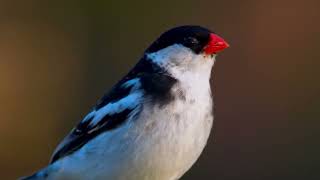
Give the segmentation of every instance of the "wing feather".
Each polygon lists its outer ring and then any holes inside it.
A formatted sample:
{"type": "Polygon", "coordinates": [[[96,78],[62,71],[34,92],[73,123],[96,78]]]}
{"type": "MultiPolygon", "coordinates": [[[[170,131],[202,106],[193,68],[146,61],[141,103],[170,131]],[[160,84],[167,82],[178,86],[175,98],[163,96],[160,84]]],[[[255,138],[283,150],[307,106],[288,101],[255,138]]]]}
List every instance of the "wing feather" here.
{"type": "Polygon", "coordinates": [[[55,150],[51,159],[51,163],[52,163],[63,157],[72,153],[79,149],[89,141],[104,132],[109,131],[118,127],[129,119],[136,114],[138,108],[139,108],[141,100],[143,96],[143,91],[139,89],[140,85],[139,79],[134,79],[127,81],[123,84],[117,86],[113,91],[118,91],[122,95],[117,98],[110,96],[119,95],[119,93],[111,92],[109,96],[105,96],[103,102],[101,101],[97,105],[62,141],[55,150]],[[100,105],[104,103],[104,106],[100,105]],[[134,111],[135,113],[131,113],[134,111]]]}
{"type": "Polygon", "coordinates": [[[62,141],[55,150],[51,159],[51,163],[52,163],[76,151],[85,145],[90,140],[102,133],[118,127],[129,119],[133,118],[141,111],[142,97],[146,96],[144,93],[151,95],[151,96],[162,104],[169,103],[173,98],[170,94],[170,88],[177,82],[174,78],[167,76],[165,71],[158,65],[149,60],[145,54],[137,65],[120,81],[118,82],[110,92],[101,98],[93,109],[62,141]]]}

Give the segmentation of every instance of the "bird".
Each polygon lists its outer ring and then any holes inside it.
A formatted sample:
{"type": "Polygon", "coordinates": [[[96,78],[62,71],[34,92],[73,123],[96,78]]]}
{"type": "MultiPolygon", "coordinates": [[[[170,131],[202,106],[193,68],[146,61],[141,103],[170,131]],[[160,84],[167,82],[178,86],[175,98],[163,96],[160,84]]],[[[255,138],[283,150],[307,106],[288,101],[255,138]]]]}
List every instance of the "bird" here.
{"type": "Polygon", "coordinates": [[[191,167],[199,157],[206,145],[212,128],[214,118],[213,107],[213,96],[210,85],[211,73],[217,54],[229,46],[225,40],[212,31],[204,27],[196,25],[185,25],[172,28],[164,32],[144,51],[142,56],[135,66],[98,101],[91,110],[71,131],[56,148],[47,167],[42,169],[30,176],[21,178],[25,180],[104,180],[176,180],[182,177],[191,167]]]}

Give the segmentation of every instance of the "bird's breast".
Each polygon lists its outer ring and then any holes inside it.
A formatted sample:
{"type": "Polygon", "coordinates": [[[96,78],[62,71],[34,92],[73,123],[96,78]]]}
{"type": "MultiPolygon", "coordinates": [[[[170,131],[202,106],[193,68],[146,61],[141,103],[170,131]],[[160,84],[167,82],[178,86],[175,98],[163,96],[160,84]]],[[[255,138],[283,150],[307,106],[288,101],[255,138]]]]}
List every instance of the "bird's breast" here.
{"type": "Polygon", "coordinates": [[[166,104],[161,103],[159,104],[147,98],[142,105],[141,112],[134,118],[122,126],[112,131],[103,134],[94,139],[76,153],[73,154],[71,158],[65,158],[61,163],[61,167],[69,174],[76,174],[78,179],[108,179],[123,180],[127,179],[136,180],[172,180],[179,179],[194,163],[197,160],[205,146],[211,130],[213,118],[212,111],[212,101],[209,83],[186,88],[179,83],[170,90],[174,99],[166,104]],[[86,173],[87,171],[96,172],[96,176],[90,175],[86,173]],[[81,163],[85,158],[86,164],[81,163]],[[198,87],[202,89],[192,89],[198,87]],[[84,172],[79,174],[78,172],[84,172]]]}
{"type": "Polygon", "coordinates": [[[136,120],[140,136],[138,136],[137,141],[141,146],[137,154],[141,154],[143,165],[147,168],[149,172],[153,172],[152,177],[167,176],[165,179],[172,179],[168,177],[171,176],[176,179],[186,172],[199,157],[208,139],[212,125],[213,118],[212,109],[212,101],[210,87],[205,88],[201,90],[196,90],[191,88],[187,89],[177,86],[172,89],[174,100],[168,104],[164,105],[158,105],[155,103],[145,104],[142,112],[140,118],[136,120]]]}

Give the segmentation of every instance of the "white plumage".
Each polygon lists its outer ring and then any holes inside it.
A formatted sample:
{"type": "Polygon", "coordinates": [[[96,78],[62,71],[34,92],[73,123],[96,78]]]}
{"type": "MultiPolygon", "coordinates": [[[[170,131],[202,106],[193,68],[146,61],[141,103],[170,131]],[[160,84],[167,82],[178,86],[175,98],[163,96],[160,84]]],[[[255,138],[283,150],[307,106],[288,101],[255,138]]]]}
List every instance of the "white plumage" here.
{"type": "Polygon", "coordinates": [[[215,61],[216,52],[226,48],[227,44],[223,40],[206,29],[196,26],[182,26],[167,32],[147,49],[143,58],[129,74],[114,87],[97,105],[60,144],[55,151],[50,165],[27,179],[45,179],[54,180],[58,179],[77,180],[175,180],[180,178],[196,161],[206,145],[213,124],[213,102],[210,85],[211,70],[215,61]]]}

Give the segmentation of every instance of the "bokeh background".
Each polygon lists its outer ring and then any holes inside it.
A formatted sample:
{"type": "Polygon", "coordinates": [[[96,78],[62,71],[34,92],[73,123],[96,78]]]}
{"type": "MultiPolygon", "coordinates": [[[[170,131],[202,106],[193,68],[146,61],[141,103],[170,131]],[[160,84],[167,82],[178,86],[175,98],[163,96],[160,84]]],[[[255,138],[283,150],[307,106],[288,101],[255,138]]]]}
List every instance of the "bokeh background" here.
{"type": "Polygon", "coordinates": [[[204,179],[231,180],[247,179],[246,180],[320,179],[319,131],[320,119],[320,75],[319,71],[320,59],[320,0],[249,0],[235,1],[231,0],[169,1],[121,1],[99,0],[92,1],[76,0],[63,1],[55,0],[0,0],[0,169],[1,179],[15,179],[19,176],[26,175],[46,165],[56,145],[66,134],[89,110],[101,96],[135,64],[146,47],[163,31],[174,26],[188,24],[198,24],[212,29],[226,39],[232,45],[219,56],[215,66],[212,81],[215,94],[216,114],[215,129],[207,147],[200,159],[182,180],[204,179]]]}

